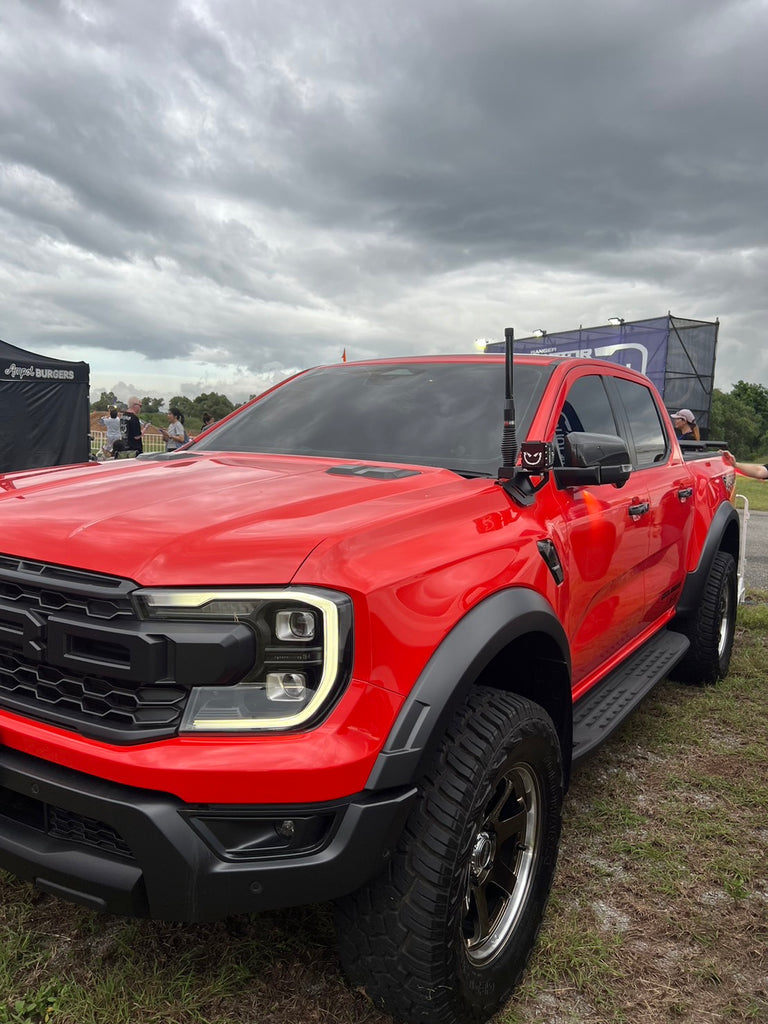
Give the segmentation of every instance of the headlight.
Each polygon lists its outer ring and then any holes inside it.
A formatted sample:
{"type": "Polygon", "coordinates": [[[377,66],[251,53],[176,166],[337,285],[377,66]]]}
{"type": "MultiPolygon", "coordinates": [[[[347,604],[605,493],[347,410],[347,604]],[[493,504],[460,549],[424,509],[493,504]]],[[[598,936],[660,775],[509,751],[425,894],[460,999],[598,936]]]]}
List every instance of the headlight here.
{"type": "Polygon", "coordinates": [[[234,685],[204,685],[192,687],[180,727],[181,732],[217,731],[282,730],[305,725],[321,711],[326,712],[350,677],[352,649],[352,604],[348,596],[331,591],[287,588],[280,590],[201,590],[151,589],[134,592],[138,614],[144,619],[170,621],[220,621],[245,624],[255,632],[256,658],[250,670],[234,685]]]}

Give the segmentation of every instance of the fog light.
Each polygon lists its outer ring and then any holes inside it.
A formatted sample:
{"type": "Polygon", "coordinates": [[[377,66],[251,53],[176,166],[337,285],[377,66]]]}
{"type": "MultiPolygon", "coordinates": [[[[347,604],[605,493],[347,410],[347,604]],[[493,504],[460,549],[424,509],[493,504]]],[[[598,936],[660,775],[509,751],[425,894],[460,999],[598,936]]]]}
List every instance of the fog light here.
{"type": "Polygon", "coordinates": [[[301,673],[269,672],[266,677],[266,695],[269,700],[276,701],[291,701],[296,702],[304,700],[306,695],[306,677],[301,673]]]}
{"type": "Polygon", "coordinates": [[[315,617],[310,610],[279,610],[276,615],[275,629],[277,638],[282,641],[311,640],[315,635],[315,617]]]}

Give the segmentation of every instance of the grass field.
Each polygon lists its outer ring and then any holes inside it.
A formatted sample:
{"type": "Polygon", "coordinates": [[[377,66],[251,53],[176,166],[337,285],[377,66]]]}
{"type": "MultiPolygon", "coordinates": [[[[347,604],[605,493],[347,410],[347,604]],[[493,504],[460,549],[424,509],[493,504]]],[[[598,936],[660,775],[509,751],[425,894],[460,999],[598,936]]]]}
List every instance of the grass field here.
{"type": "MultiPolygon", "coordinates": [[[[715,687],[703,689],[666,683],[659,685],[623,729],[576,773],[566,804],[563,845],[554,890],[535,955],[519,991],[498,1019],[499,1024],[728,1024],[768,1021],[768,595],[762,592],[741,608],[731,677],[715,687]]],[[[205,926],[173,926],[101,916],[63,903],[5,875],[0,875],[0,1024],[323,1024],[387,1024],[388,1020],[342,980],[335,953],[329,906],[253,916],[205,926]]]]}
{"type": "Polygon", "coordinates": [[[737,475],[736,482],[736,492],[748,498],[750,510],[755,511],[768,511],[768,481],[762,481],[740,475],[737,475]]]}

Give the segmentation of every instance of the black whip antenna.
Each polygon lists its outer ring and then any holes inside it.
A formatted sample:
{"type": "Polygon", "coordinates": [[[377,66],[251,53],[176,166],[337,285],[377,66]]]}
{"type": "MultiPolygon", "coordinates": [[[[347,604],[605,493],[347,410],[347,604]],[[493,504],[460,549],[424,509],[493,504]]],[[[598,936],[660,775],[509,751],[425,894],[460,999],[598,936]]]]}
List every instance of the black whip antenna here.
{"type": "Polygon", "coordinates": [[[501,447],[502,466],[499,471],[499,478],[510,478],[514,473],[519,449],[517,440],[514,402],[513,369],[514,328],[505,328],[505,386],[504,419],[501,447]]]}

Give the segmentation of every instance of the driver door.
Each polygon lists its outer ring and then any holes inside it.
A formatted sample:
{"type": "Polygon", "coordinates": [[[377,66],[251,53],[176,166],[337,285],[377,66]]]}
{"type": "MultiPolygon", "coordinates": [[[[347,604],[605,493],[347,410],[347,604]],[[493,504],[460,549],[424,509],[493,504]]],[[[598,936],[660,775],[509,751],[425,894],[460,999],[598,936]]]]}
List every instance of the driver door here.
{"type": "MultiPolygon", "coordinates": [[[[648,492],[634,473],[623,487],[607,484],[573,487],[560,491],[563,536],[557,546],[563,557],[565,574],[564,586],[560,588],[562,606],[559,610],[571,643],[574,689],[575,696],[588,687],[590,674],[620,651],[642,628],[646,598],[641,569],[649,551],[648,492]]],[[[568,432],[576,430],[619,435],[619,426],[602,377],[579,368],[567,381],[567,390],[559,411],[554,438],[560,457],[564,458],[564,441],[568,432]]]]}

